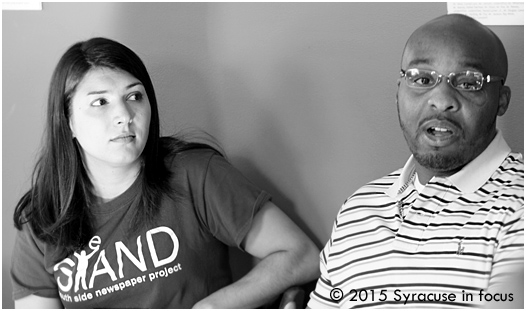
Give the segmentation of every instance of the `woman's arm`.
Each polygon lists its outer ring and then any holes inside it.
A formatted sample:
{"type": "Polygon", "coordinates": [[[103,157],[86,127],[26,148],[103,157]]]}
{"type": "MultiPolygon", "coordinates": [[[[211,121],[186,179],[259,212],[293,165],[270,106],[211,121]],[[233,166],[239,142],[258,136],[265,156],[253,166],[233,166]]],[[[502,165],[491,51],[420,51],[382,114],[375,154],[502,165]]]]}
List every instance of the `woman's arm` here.
{"type": "Polygon", "coordinates": [[[62,309],[63,307],[60,299],[56,298],[46,298],[34,295],[30,295],[14,301],[15,305],[15,309],[62,309]]]}
{"type": "Polygon", "coordinates": [[[241,245],[247,252],[261,260],[249,273],[236,282],[215,292],[197,303],[193,308],[256,308],[274,299],[292,285],[301,284],[317,278],[319,274],[319,250],[309,238],[282,211],[269,201],[261,209],[255,216],[251,227],[241,245]]]}

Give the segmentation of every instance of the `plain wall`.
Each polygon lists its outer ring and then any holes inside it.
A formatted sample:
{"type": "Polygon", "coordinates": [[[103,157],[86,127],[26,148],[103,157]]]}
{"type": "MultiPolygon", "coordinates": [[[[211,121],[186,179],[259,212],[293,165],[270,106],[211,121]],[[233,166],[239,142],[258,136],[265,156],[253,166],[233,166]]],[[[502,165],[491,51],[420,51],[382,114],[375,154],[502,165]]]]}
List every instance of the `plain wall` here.
{"type": "MultiPolygon", "coordinates": [[[[12,216],[16,203],[28,187],[42,136],[48,85],[53,69],[59,58],[72,43],[95,36],[108,37],[124,43],[140,55],[149,70],[156,88],[164,135],[195,128],[205,130],[217,138],[232,163],[250,179],[273,195],[273,199],[321,248],[329,238],[334,218],[343,201],[363,184],[403,166],[409,153],[399,127],[395,102],[396,81],[398,77],[401,52],[409,35],[421,24],[446,12],[446,3],[112,3],[43,3],[43,11],[3,11],[2,108],[3,135],[2,284],[3,308],[12,307],[9,269],[15,232],[12,216]]],[[[524,53],[523,26],[491,26],[507,48],[510,65],[507,84],[512,88],[511,106],[498,123],[513,151],[523,152],[524,53]]]]}

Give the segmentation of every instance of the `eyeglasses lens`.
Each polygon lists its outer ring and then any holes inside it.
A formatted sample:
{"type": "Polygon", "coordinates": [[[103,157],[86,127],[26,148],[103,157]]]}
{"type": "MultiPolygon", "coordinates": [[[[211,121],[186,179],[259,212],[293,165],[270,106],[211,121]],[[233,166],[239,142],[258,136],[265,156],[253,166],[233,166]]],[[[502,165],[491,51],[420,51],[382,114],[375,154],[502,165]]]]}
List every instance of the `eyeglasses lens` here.
{"type": "Polygon", "coordinates": [[[469,91],[473,91],[480,90],[482,86],[483,82],[483,78],[481,74],[474,72],[467,71],[465,72],[458,73],[450,76],[450,83],[456,88],[462,90],[469,91]]]}
{"type": "Polygon", "coordinates": [[[426,88],[433,87],[437,82],[438,76],[435,72],[415,69],[406,71],[406,78],[409,85],[413,87],[426,88]]]}

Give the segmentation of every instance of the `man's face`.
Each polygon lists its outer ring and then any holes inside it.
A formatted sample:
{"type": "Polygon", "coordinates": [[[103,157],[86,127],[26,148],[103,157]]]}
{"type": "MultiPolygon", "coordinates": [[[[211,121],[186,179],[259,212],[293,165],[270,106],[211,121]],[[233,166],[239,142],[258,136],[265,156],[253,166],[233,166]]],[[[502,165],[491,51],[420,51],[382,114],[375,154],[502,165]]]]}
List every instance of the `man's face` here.
{"type": "Polygon", "coordinates": [[[479,155],[490,144],[496,133],[496,117],[504,113],[500,94],[501,82],[485,83],[481,90],[472,92],[457,90],[447,82],[447,75],[452,72],[473,71],[494,75],[486,64],[488,58],[467,40],[446,40],[442,37],[436,38],[427,34],[409,44],[404,54],[402,65],[403,70],[413,68],[433,70],[444,76],[439,84],[429,89],[419,89],[408,86],[404,78],[400,78],[397,96],[399,121],[410,150],[419,164],[438,175],[446,175],[453,174],[479,155]]]}

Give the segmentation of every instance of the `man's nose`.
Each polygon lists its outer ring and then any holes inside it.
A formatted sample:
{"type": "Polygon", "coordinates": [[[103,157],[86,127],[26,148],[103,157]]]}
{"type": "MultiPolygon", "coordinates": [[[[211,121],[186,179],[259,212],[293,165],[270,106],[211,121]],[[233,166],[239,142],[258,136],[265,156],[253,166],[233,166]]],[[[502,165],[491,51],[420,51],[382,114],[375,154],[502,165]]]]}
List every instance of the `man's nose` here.
{"type": "Polygon", "coordinates": [[[445,76],[428,94],[429,97],[427,101],[430,106],[440,112],[451,111],[456,111],[460,108],[460,104],[458,100],[458,91],[451,85],[450,85],[448,80],[445,76]]]}

